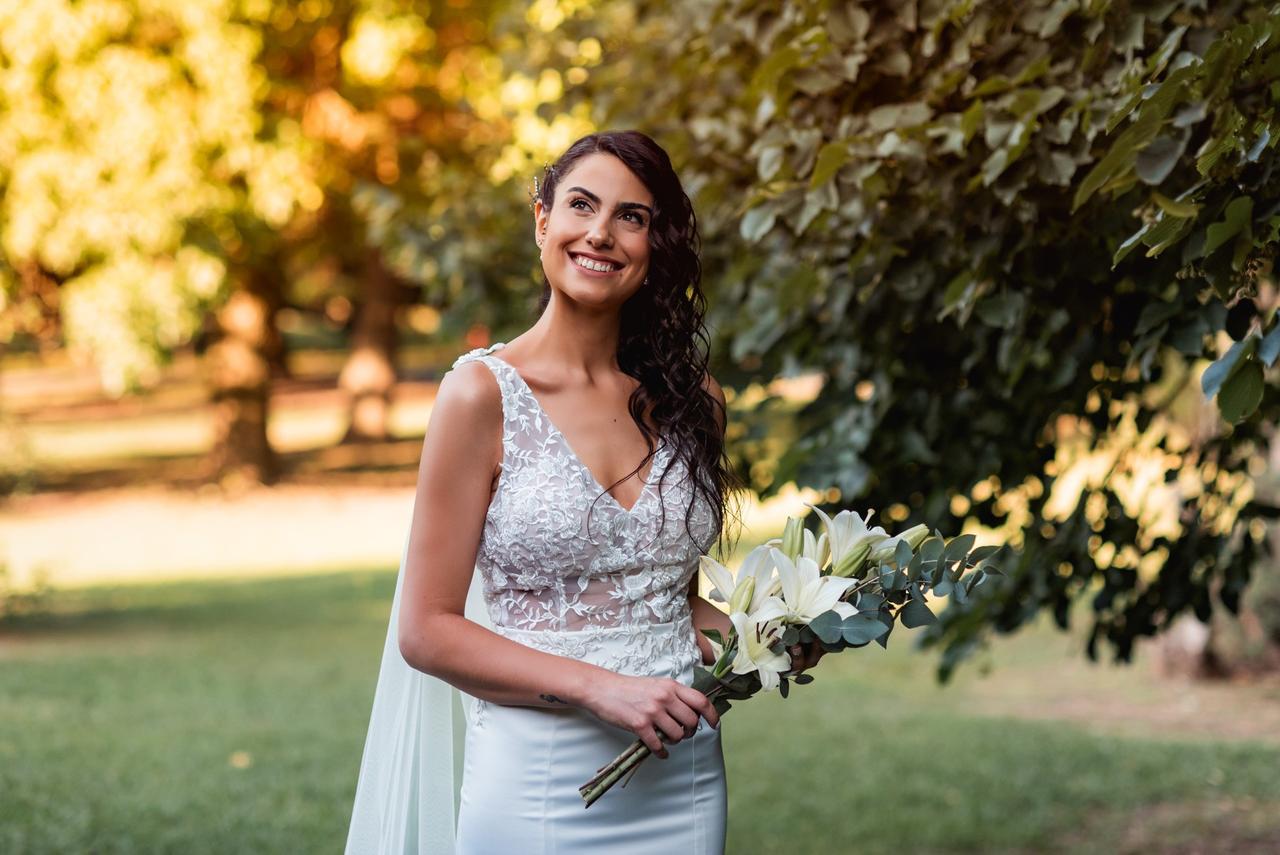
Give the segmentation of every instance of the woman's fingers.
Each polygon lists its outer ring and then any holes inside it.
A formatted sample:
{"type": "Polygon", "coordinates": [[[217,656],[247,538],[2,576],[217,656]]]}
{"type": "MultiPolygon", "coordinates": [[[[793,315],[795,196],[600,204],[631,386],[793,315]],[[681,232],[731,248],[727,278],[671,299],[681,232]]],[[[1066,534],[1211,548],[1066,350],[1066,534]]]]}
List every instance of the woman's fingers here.
{"type": "Polygon", "coordinates": [[[675,743],[683,739],[686,734],[685,727],[670,714],[664,711],[658,714],[654,719],[654,723],[659,730],[667,737],[666,741],[669,743],[675,743]]]}
{"type": "Polygon", "coordinates": [[[652,726],[645,726],[636,731],[637,735],[650,751],[657,756],[665,758],[668,753],[664,747],[655,730],[652,726]]]}
{"type": "Polygon", "coordinates": [[[682,735],[687,735],[697,727],[699,717],[697,713],[681,700],[678,700],[668,708],[668,713],[682,726],[682,735]]]}
{"type": "Polygon", "coordinates": [[[677,690],[680,699],[700,715],[713,727],[718,727],[719,714],[715,709],[713,702],[702,692],[689,686],[679,685],[677,690]]]}

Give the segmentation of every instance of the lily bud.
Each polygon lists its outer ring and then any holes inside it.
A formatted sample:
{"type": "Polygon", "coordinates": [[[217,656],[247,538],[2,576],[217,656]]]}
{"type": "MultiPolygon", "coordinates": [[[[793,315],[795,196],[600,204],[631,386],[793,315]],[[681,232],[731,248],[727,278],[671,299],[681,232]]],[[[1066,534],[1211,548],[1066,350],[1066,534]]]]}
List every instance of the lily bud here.
{"type": "Polygon", "coordinates": [[[929,529],[924,523],[913,526],[902,534],[903,539],[907,541],[913,550],[918,549],[921,544],[929,535],[929,529]]]}
{"type": "Polygon", "coordinates": [[[804,530],[802,518],[788,517],[782,537],[781,551],[790,559],[794,561],[797,556],[801,554],[803,547],[803,534],[804,530]]]}
{"type": "Polygon", "coordinates": [[[831,575],[848,578],[855,575],[871,551],[871,545],[869,541],[863,541],[851,550],[833,567],[831,575]]]}
{"type": "Polygon", "coordinates": [[[747,575],[736,587],[730,599],[729,608],[730,613],[748,611],[756,586],[756,577],[747,575]]]}
{"type": "Polygon", "coordinates": [[[892,559],[896,552],[897,544],[903,539],[900,534],[895,536],[881,541],[870,553],[869,558],[871,562],[877,564],[886,562],[892,559]]]}

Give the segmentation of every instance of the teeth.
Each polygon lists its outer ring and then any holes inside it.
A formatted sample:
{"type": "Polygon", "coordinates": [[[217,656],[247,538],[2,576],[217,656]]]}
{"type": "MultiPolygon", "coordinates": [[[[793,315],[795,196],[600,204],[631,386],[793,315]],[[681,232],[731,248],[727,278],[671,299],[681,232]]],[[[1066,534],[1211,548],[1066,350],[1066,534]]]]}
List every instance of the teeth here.
{"type": "Polygon", "coordinates": [[[615,266],[606,262],[600,262],[578,255],[574,255],[573,258],[577,264],[591,270],[601,272],[610,272],[614,270],[615,266]]]}

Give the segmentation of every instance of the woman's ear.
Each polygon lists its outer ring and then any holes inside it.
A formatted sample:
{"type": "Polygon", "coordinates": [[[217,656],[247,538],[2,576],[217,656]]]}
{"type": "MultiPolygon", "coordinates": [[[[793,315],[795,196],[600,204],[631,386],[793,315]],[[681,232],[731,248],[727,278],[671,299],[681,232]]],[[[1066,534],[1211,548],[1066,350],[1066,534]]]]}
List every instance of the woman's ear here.
{"type": "Polygon", "coordinates": [[[547,227],[547,216],[541,198],[534,203],[535,229],[535,242],[541,245],[545,231],[547,227]]]}

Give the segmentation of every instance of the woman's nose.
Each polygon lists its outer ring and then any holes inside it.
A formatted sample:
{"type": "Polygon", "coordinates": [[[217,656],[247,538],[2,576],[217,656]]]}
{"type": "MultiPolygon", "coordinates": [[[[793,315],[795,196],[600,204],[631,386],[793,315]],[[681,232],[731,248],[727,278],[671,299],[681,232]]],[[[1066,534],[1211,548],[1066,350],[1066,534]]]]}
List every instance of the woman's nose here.
{"type": "Polygon", "coordinates": [[[608,218],[600,217],[595,219],[590,228],[587,235],[587,239],[593,246],[597,245],[606,246],[611,242],[611,233],[608,226],[608,218]]]}

